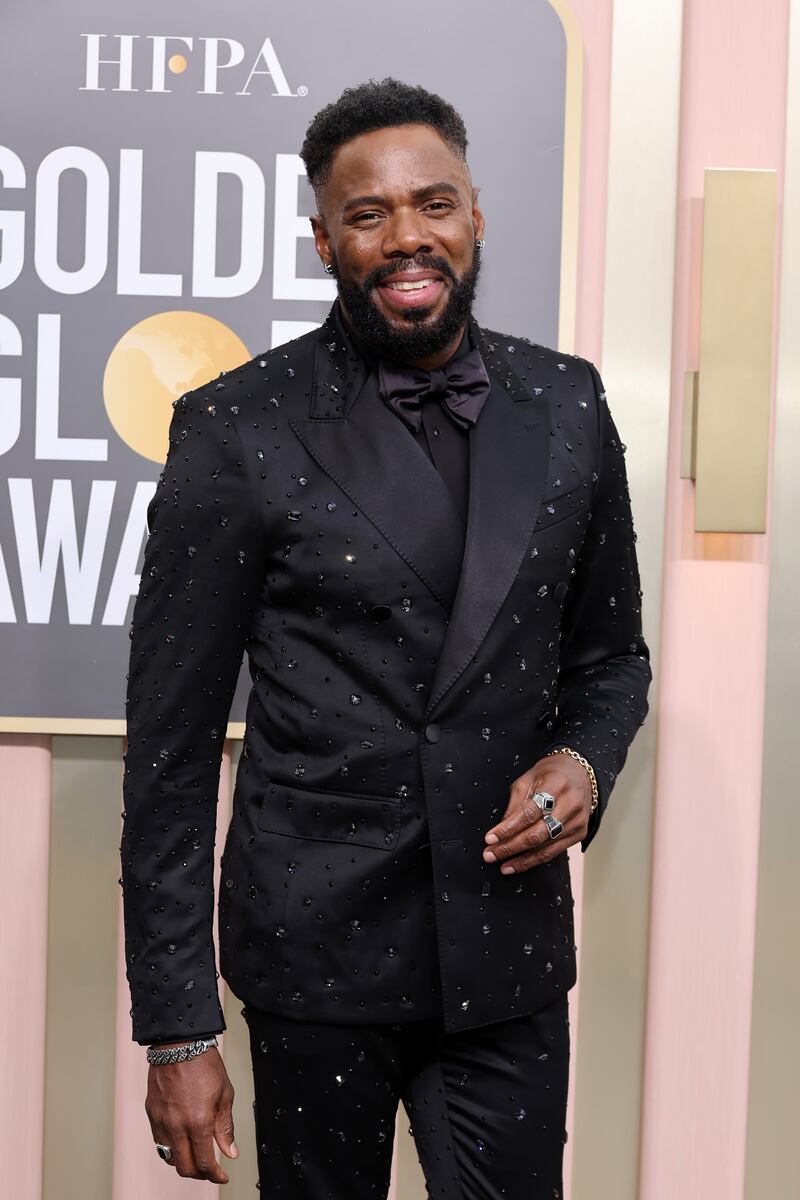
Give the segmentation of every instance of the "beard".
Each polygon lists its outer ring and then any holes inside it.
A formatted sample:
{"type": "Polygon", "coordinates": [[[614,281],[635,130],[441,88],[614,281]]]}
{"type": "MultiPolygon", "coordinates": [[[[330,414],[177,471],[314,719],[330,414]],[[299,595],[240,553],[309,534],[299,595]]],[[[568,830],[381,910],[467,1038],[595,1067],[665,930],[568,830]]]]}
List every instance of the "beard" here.
{"type": "Polygon", "coordinates": [[[480,267],[480,255],[475,251],[471,264],[458,279],[445,259],[433,255],[419,254],[407,260],[398,260],[376,268],[369,273],[362,284],[341,280],[335,255],[331,260],[340,298],[356,332],[372,349],[386,357],[411,362],[438,354],[455,340],[470,315],[476,291],[480,267]],[[430,320],[431,307],[419,307],[400,314],[397,324],[388,320],[375,302],[372,293],[386,278],[398,272],[422,269],[436,270],[451,282],[445,306],[437,318],[430,320]]]}

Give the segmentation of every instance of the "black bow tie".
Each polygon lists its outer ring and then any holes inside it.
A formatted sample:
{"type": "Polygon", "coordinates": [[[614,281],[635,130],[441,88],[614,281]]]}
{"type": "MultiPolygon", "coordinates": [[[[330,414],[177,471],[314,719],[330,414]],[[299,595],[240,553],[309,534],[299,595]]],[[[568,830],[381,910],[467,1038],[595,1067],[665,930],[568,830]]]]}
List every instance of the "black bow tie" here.
{"type": "Polygon", "coordinates": [[[456,357],[442,368],[431,372],[409,365],[401,365],[382,360],[379,365],[379,391],[384,402],[416,433],[422,424],[422,403],[430,399],[438,399],[447,414],[458,427],[467,428],[476,422],[490,390],[490,382],[479,351],[473,348],[467,353],[456,357]]]}

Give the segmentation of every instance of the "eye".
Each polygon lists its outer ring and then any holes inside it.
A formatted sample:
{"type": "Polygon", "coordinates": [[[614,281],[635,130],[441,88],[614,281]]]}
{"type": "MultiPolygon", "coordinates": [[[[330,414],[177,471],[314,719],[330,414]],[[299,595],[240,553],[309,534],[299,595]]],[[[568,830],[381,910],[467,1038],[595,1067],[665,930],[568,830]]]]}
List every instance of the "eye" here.
{"type": "Polygon", "coordinates": [[[453,206],[450,202],[442,200],[433,200],[426,206],[427,210],[440,211],[452,210],[453,206]]]}
{"type": "Polygon", "coordinates": [[[380,214],[376,211],[370,210],[366,210],[361,212],[358,212],[350,219],[354,222],[361,223],[373,221],[379,218],[380,214]]]}

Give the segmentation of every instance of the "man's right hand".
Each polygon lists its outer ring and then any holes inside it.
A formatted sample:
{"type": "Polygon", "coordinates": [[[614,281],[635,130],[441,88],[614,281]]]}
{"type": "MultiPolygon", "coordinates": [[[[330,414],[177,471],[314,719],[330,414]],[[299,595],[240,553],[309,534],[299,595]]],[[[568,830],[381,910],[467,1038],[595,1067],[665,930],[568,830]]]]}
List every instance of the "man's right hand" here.
{"type": "Polygon", "coordinates": [[[170,1165],[174,1166],[180,1176],[211,1181],[220,1184],[228,1183],[229,1178],[216,1161],[214,1141],[228,1158],[237,1158],[239,1153],[235,1144],[232,1111],[234,1091],[221,1057],[216,1048],[212,1048],[186,1062],[149,1066],[146,1108],[155,1142],[172,1147],[170,1165]]]}

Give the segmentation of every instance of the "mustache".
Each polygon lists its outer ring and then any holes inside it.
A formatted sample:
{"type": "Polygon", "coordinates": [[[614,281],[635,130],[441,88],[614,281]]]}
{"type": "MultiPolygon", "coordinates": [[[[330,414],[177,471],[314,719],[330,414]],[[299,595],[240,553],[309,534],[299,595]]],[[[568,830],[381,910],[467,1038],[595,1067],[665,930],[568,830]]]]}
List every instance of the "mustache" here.
{"type": "Polygon", "coordinates": [[[396,260],[373,269],[366,277],[362,286],[364,290],[371,290],[381,284],[387,278],[399,272],[424,269],[435,270],[450,280],[455,281],[455,275],[448,263],[442,258],[438,256],[425,254],[419,254],[407,260],[396,260]]]}

